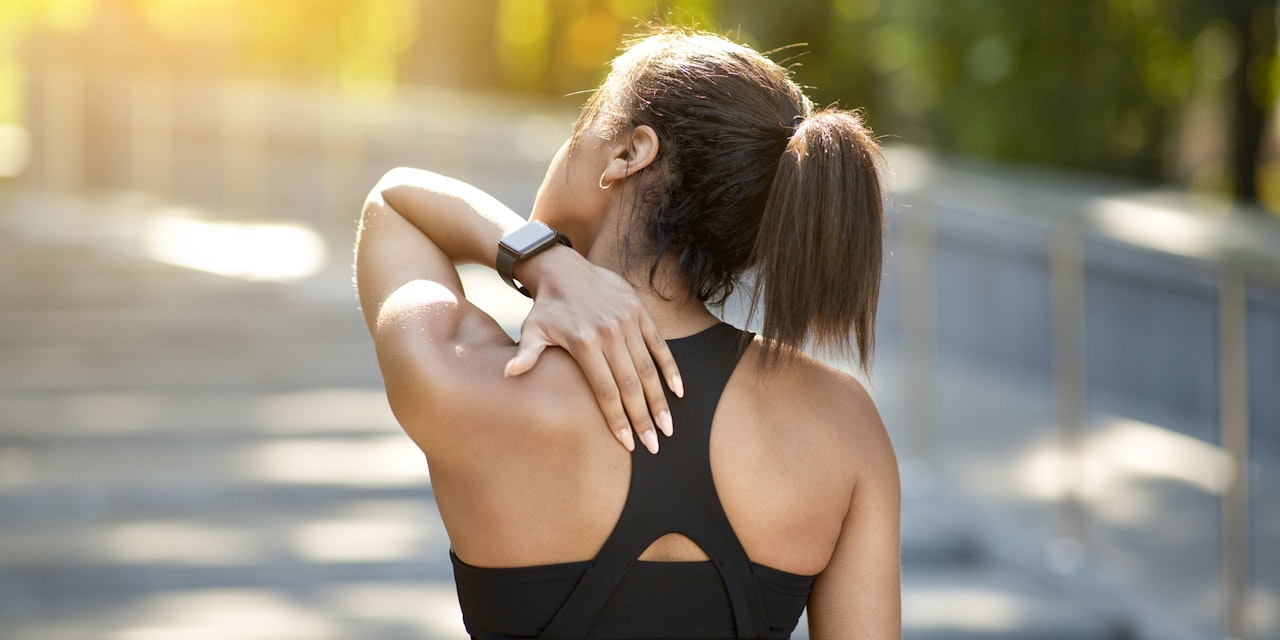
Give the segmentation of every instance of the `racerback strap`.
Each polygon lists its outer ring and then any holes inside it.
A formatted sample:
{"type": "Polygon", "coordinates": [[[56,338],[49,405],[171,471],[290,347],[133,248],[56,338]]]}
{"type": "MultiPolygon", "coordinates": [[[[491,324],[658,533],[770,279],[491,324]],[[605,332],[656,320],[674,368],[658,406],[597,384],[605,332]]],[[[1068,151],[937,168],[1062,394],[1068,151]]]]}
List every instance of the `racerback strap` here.
{"type": "Polygon", "coordinates": [[[612,532],[561,609],[538,638],[542,640],[580,640],[587,637],[598,616],[640,555],[655,541],[670,532],[686,535],[704,551],[719,573],[732,608],[737,638],[768,638],[769,628],[752,564],[732,528],[720,502],[712,477],[709,453],[710,427],[722,393],[751,336],[727,324],[721,323],[691,336],[667,342],[680,368],[686,392],[681,399],[666,391],[675,429],[673,437],[664,439],[657,456],[638,446],[633,453],[630,489],[622,513],[612,532]]]}

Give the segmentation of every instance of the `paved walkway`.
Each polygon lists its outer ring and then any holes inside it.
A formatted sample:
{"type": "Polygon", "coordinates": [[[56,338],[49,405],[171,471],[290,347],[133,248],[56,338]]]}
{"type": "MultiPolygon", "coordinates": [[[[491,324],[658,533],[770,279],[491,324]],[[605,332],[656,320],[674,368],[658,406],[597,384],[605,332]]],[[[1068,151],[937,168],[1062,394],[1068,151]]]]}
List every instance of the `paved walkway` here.
{"type": "MultiPolygon", "coordinates": [[[[425,463],[394,422],[386,406],[371,349],[344,268],[346,247],[332,248],[331,268],[293,285],[253,282],[167,265],[144,256],[147,216],[99,211],[98,204],[7,197],[0,192],[0,433],[0,637],[11,640],[90,639],[360,639],[459,638],[463,636],[446,553],[448,543],[434,508],[425,463]]],[[[1092,605],[1079,603],[1045,577],[1008,567],[986,554],[962,507],[939,492],[921,489],[921,476],[908,467],[904,522],[904,617],[908,639],[1017,638],[1107,639],[1130,637],[1092,605]]]]}

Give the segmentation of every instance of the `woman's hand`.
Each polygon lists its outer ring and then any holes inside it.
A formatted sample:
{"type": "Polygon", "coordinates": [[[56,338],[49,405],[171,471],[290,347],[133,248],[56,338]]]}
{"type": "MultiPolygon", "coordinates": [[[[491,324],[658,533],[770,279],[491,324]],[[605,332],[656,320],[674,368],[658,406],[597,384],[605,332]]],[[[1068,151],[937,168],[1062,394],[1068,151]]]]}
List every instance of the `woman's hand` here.
{"type": "Polygon", "coordinates": [[[534,294],[535,304],[522,326],[518,354],[508,362],[503,375],[516,377],[532,369],[545,347],[555,345],[566,349],[584,371],[613,435],[631,452],[635,448],[633,432],[652,454],[659,450],[656,428],[670,437],[674,428],[659,374],[660,369],[674,395],[683,397],[683,387],[677,365],[648,311],[631,286],[617,273],[595,266],[568,247],[554,247],[519,265],[517,277],[534,294]]]}

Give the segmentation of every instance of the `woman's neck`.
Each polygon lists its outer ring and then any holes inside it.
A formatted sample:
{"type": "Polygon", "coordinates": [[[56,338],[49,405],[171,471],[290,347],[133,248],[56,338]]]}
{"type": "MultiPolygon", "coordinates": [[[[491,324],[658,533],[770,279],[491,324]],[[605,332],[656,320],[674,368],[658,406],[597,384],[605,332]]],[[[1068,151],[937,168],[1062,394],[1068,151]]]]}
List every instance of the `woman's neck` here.
{"type": "Polygon", "coordinates": [[[647,286],[645,282],[636,282],[632,280],[639,296],[652,316],[660,334],[666,339],[677,338],[694,334],[718,322],[719,318],[712,313],[705,305],[695,297],[685,297],[682,302],[665,299],[647,286]]]}
{"type": "Polygon", "coordinates": [[[694,334],[720,321],[693,292],[686,276],[680,272],[674,257],[668,255],[661,259],[650,285],[648,260],[623,260],[619,235],[609,234],[609,239],[599,238],[592,244],[587,257],[592,263],[620,274],[635,288],[638,295],[652,316],[660,334],[665,338],[676,338],[694,334]]]}

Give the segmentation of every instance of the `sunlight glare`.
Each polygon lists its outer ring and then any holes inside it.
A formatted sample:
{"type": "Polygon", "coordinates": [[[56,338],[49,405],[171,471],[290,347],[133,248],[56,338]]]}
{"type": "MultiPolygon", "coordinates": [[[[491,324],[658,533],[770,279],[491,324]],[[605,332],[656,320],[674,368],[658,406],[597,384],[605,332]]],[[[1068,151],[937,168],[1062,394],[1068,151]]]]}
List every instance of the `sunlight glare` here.
{"type": "Polygon", "coordinates": [[[12,123],[0,123],[0,178],[9,178],[16,177],[22,174],[29,164],[31,153],[31,143],[30,136],[25,128],[20,125],[12,123]]]}
{"type": "Polygon", "coordinates": [[[145,223],[143,237],[145,252],[151,258],[165,263],[220,275],[254,281],[295,281],[315,275],[323,266],[325,258],[325,243],[316,232],[300,224],[219,222],[196,219],[178,209],[152,216],[145,223]]]}
{"type": "Polygon", "coordinates": [[[467,637],[457,599],[457,593],[452,581],[441,580],[434,583],[410,583],[406,584],[368,583],[332,585],[321,592],[327,609],[340,612],[345,616],[391,625],[412,627],[423,637],[467,637]]]}
{"type": "Polygon", "coordinates": [[[178,520],[132,521],[113,525],[106,531],[102,541],[112,563],[158,563],[194,566],[244,566],[263,562],[267,556],[267,550],[261,541],[251,533],[226,527],[178,520]]]}
{"type": "Polygon", "coordinates": [[[247,453],[245,476],[261,481],[305,485],[327,484],[382,488],[407,487],[427,487],[430,483],[427,465],[422,452],[404,434],[366,438],[286,439],[256,445],[247,453]]]}
{"type": "Polygon", "coordinates": [[[341,638],[337,626],[317,612],[277,593],[261,589],[224,589],[165,593],[148,598],[134,611],[127,612],[128,618],[138,623],[107,636],[113,640],[170,640],[177,637],[186,640],[222,640],[228,638],[243,640],[274,640],[282,638],[307,638],[313,640],[327,640],[341,638]]]}
{"type": "Polygon", "coordinates": [[[1104,198],[1097,201],[1092,212],[1094,218],[1105,233],[1127,242],[1140,246],[1151,247],[1174,254],[1209,258],[1211,247],[1207,245],[1206,238],[1212,237],[1209,227],[1213,224],[1221,224],[1218,220],[1194,217],[1164,208],[1136,202],[1104,198]]]}
{"type": "Polygon", "coordinates": [[[1070,456],[1055,446],[1044,446],[1033,451],[1023,457],[1016,466],[1015,474],[1018,480],[1015,484],[1025,496],[1033,499],[1047,501],[1060,499],[1066,495],[1072,485],[1069,474],[1070,456]]]}
{"type": "Polygon", "coordinates": [[[1228,488],[1235,469],[1233,457],[1217,445],[1161,427],[1132,419],[1115,417],[1110,419],[1102,430],[1090,438],[1087,447],[1086,466],[1095,491],[1108,492],[1116,483],[1133,476],[1179,481],[1213,494],[1221,494],[1228,488]]]}
{"type": "Polygon", "coordinates": [[[903,593],[903,609],[908,626],[914,628],[959,630],[988,633],[1006,632],[1017,628],[1026,615],[1025,606],[1016,596],[1005,591],[976,585],[956,588],[924,587],[918,585],[903,593]]]}
{"type": "Polygon", "coordinates": [[[304,561],[326,563],[359,562],[388,562],[413,558],[428,553],[426,542],[430,532],[420,524],[400,518],[366,519],[337,519],[309,522],[296,528],[292,537],[292,546],[295,554],[304,561]]]}

